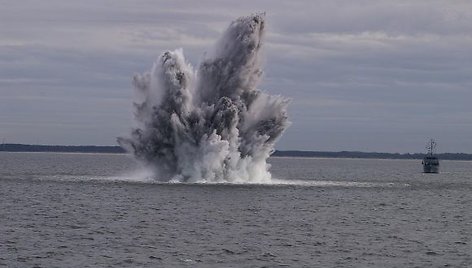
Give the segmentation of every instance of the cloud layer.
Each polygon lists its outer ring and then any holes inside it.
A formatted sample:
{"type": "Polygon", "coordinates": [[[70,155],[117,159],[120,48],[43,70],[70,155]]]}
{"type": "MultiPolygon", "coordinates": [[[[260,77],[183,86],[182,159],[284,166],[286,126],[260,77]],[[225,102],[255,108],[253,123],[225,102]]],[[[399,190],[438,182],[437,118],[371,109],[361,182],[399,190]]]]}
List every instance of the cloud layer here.
{"type": "Polygon", "coordinates": [[[265,57],[265,77],[261,88],[272,94],[283,94],[294,99],[290,108],[292,125],[278,144],[279,149],[348,150],[405,152],[422,151],[427,138],[434,137],[439,141],[441,151],[472,152],[472,107],[469,103],[472,97],[472,4],[468,1],[256,1],[202,1],[189,5],[187,1],[85,1],[75,3],[60,1],[14,1],[2,3],[0,14],[0,136],[12,142],[59,144],[113,144],[116,136],[127,132],[131,121],[131,79],[133,74],[147,69],[162,51],[182,47],[191,62],[197,66],[207,47],[212,45],[231,20],[238,16],[266,10],[268,24],[265,57]]]}

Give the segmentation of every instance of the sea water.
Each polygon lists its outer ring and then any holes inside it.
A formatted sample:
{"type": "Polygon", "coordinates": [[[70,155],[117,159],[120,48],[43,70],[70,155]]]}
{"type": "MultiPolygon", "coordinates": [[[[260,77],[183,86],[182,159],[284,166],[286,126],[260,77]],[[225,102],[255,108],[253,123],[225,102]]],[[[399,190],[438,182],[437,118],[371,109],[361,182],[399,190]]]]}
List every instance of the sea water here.
{"type": "Polygon", "coordinates": [[[127,155],[109,154],[10,153],[0,153],[0,266],[9,267],[309,267],[472,267],[472,162],[441,161],[441,174],[422,174],[421,160],[385,160],[298,158],[269,158],[273,182],[264,184],[158,183],[140,172],[140,167],[127,155]]]}

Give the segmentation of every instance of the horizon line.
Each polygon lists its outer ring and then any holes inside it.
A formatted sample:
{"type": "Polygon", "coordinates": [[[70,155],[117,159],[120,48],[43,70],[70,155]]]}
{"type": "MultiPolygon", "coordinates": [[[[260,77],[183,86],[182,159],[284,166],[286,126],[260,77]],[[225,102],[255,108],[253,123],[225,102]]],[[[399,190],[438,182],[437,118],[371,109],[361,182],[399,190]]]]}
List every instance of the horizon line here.
{"type": "MultiPolygon", "coordinates": [[[[326,150],[310,150],[288,149],[285,150],[277,149],[273,152],[294,153],[347,153],[375,154],[384,154],[405,156],[412,155],[424,155],[424,152],[408,152],[404,153],[396,152],[367,151],[351,150],[334,150],[330,151],[326,150]]],[[[107,149],[122,149],[125,153],[125,149],[118,145],[72,145],[50,144],[38,144],[16,143],[0,143],[0,152],[6,146],[26,146],[49,147],[63,147],[76,148],[83,147],[81,148],[91,147],[107,149]]],[[[472,153],[458,152],[443,152],[441,153],[437,153],[437,155],[446,155],[450,154],[457,155],[472,155],[472,153]]]]}

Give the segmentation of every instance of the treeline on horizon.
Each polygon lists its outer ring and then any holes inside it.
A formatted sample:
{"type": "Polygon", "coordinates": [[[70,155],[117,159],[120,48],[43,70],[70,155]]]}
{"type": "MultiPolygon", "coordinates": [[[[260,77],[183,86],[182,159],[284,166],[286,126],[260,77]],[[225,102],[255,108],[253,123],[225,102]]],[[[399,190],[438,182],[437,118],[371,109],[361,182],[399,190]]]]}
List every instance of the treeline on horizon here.
{"type": "MultiPolygon", "coordinates": [[[[365,152],[349,151],[332,152],[318,151],[298,151],[294,150],[286,151],[280,151],[278,150],[274,152],[273,156],[284,157],[313,157],[336,158],[356,158],[379,159],[422,159],[425,155],[421,153],[406,154],[394,153],[365,152]]],[[[125,153],[124,149],[118,146],[96,146],[92,145],[80,146],[50,145],[39,145],[17,144],[0,144],[0,151],[9,152],[54,152],[77,153],[125,153]]],[[[472,160],[472,154],[458,153],[442,153],[437,155],[440,159],[447,160],[472,160]]]]}

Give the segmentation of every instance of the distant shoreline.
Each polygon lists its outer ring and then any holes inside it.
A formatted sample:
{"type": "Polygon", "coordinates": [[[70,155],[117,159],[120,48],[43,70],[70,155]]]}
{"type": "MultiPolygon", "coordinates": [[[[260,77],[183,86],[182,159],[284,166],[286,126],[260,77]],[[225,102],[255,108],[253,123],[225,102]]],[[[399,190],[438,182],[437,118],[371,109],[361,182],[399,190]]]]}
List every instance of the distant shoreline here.
{"type": "MultiPolygon", "coordinates": [[[[276,150],[272,156],[285,157],[307,157],[330,158],[349,158],[372,159],[422,159],[424,155],[423,153],[404,154],[394,153],[365,152],[349,151],[332,152],[322,151],[308,151],[288,150],[286,151],[276,150]]],[[[92,145],[80,146],[50,145],[9,144],[0,144],[0,152],[50,152],[73,153],[125,153],[125,150],[118,146],[96,146],[92,145]]],[[[458,153],[442,153],[437,156],[444,160],[463,160],[472,161],[472,154],[458,153]]]]}

